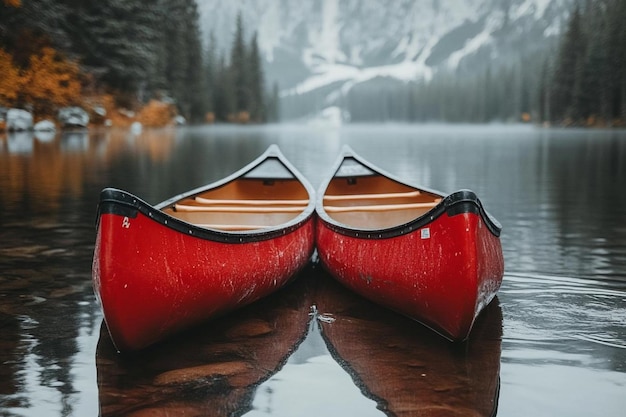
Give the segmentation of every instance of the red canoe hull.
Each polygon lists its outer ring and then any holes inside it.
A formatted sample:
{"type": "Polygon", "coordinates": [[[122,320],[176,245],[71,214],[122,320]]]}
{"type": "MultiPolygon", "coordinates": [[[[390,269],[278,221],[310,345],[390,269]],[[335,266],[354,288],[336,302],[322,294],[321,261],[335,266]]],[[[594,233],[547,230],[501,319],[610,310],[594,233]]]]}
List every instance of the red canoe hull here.
{"type": "Polygon", "coordinates": [[[185,193],[154,206],[125,191],[109,188],[101,191],[98,212],[97,232],[92,270],[94,290],[100,302],[109,333],[118,351],[130,351],[144,348],[174,333],[259,299],[277,290],[309,262],[314,250],[314,191],[308,182],[284,157],[276,146],[271,146],[264,154],[234,174],[217,182],[185,193]]]}
{"type": "Polygon", "coordinates": [[[479,215],[472,213],[465,213],[452,216],[442,215],[427,225],[409,234],[383,239],[363,238],[339,234],[320,221],[317,230],[317,244],[320,260],[327,269],[344,285],[365,297],[422,323],[452,340],[458,341],[466,339],[478,314],[496,295],[502,280],[504,264],[499,238],[489,232],[479,215]],[[428,229],[429,238],[422,238],[423,229],[428,229]]]}
{"type": "Polygon", "coordinates": [[[248,304],[275,291],[308,262],[314,246],[314,218],[310,219],[300,227],[285,235],[264,241],[241,243],[224,243],[198,238],[167,228],[140,213],[133,219],[114,214],[101,215],[97,235],[93,269],[94,288],[100,299],[112,340],[120,351],[141,349],[182,329],[201,322],[211,317],[248,304]]]}
{"type": "Polygon", "coordinates": [[[477,316],[495,296],[503,278],[504,264],[500,238],[501,225],[486,212],[476,194],[469,190],[461,190],[446,196],[439,192],[405,183],[364,160],[346,146],[338,159],[332,174],[320,187],[316,209],[318,216],[316,243],[320,261],[342,284],[365,297],[422,323],[451,340],[460,341],[467,339],[477,316]]]}

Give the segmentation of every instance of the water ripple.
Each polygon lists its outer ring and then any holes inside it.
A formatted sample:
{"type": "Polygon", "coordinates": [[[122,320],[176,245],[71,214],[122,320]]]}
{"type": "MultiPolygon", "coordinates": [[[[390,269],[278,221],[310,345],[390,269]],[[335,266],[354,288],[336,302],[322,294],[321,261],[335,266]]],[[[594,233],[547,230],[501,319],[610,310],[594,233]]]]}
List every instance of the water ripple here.
{"type": "Polygon", "coordinates": [[[540,274],[520,273],[515,273],[507,272],[505,278],[505,284],[500,292],[514,294],[527,294],[551,292],[562,294],[583,294],[600,296],[623,297],[626,299],[626,282],[619,280],[596,279],[579,277],[580,278],[540,274]],[[513,289],[508,287],[513,285],[513,289]]]}
{"type": "Polygon", "coordinates": [[[509,343],[522,344],[545,344],[544,347],[561,351],[585,351],[592,344],[598,347],[626,349],[626,282],[618,280],[599,280],[593,278],[507,272],[499,297],[502,303],[505,317],[506,339],[509,343]]]}
{"type": "Polygon", "coordinates": [[[626,341],[614,338],[608,335],[604,334],[591,334],[587,335],[581,334],[577,334],[579,335],[574,335],[575,338],[586,341],[596,343],[603,345],[622,349],[626,349],[626,341]]]}

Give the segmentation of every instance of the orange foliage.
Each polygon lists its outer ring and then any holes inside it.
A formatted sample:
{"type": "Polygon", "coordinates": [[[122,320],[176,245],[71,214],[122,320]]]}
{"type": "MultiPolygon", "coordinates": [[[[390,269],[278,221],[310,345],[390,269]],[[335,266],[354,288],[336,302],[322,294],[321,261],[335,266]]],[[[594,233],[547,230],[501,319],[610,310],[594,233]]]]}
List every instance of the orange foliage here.
{"type": "Polygon", "coordinates": [[[156,100],[151,100],[139,113],[137,119],[143,126],[150,127],[162,127],[170,124],[176,113],[174,108],[169,104],[156,100]]]}
{"type": "Polygon", "coordinates": [[[23,76],[22,94],[25,102],[33,104],[34,112],[40,116],[53,115],[58,108],[79,103],[81,99],[81,85],[79,79],[80,72],[77,62],[62,59],[53,48],[42,48],[41,54],[30,56],[30,66],[24,71],[23,76]]]}
{"type": "Polygon", "coordinates": [[[134,113],[129,114],[129,112],[119,109],[116,105],[114,96],[110,94],[105,94],[99,97],[99,101],[106,111],[106,119],[109,120],[112,126],[121,127],[129,127],[135,119],[134,113]]]}
{"type": "Polygon", "coordinates": [[[22,83],[19,69],[14,64],[11,55],[0,48],[0,74],[3,74],[0,78],[0,105],[12,107],[17,99],[19,90],[22,83]]]}
{"type": "Polygon", "coordinates": [[[250,116],[249,112],[245,111],[241,111],[237,113],[235,117],[236,122],[243,124],[249,123],[250,121],[250,116]]]}
{"type": "Polygon", "coordinates": [[[4,4],[8,6],[15,7],[20,7],[21,5],[21,0],[3,0],[4,4]]]}
{"type": "Polygon", "coordinates": [[[129,115],[128,112],[121,111],[118,109],[116,109],[112,112],[108,113],[107,117],[111,122],[111,126],[122,127],[129,127],[135,120],[134,115],[129,115]]]}
{"type": "Polygon", "coordinates": [[[233,113],[229,113],[227,116],[227,120],[229,123],[233,123],[246,124],[250,122],[250,116],[249,112],[245,111],[239,111],[241,112],[233,113]]]}

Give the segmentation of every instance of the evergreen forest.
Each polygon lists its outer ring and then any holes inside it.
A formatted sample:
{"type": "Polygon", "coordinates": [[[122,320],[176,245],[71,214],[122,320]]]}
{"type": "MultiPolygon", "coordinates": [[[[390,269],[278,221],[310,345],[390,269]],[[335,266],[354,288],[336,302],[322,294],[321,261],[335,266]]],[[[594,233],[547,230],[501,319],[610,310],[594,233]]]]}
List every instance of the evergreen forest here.
{"type": "Polygon", "coordinates": [[[98,108],[107,110],[107,117],[120,124],[138,114],[141,121],[149,125],[161,125],[179,114],[192,123],[220,121],[262,122],[277,115],[267,104],[262,67],[255,35],[246,38],[240,17],[233,24],[233,45],[228,57],[216,50],[209,41],[208,51],[203,47],[196,0],[105,0],[93,1],[71,0],[0,0],[0,107],[16,107],[31,110],[36,120],[54,116],[60,107],[76,105],[89,109],[98,108]]]}

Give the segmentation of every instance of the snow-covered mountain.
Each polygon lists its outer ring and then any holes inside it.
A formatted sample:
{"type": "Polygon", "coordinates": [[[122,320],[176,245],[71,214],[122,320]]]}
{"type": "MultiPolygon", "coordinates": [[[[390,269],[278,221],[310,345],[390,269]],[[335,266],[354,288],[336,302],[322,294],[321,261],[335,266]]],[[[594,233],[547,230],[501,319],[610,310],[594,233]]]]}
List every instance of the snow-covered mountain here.
{"type": "Polygon", "coordinates": [[[563,28],[574,0],[228,0],[197,0],[201,17],[201,26],[205,34],[213,33],[219,46],[227,49],[232,41],[237,13],[241,14],[248,36],[257,31],[260,50],[266,60],[265,71],[269,83],[277,82],[283,96],[304,95],[323,89],[325,94],[336,95],[359,83],[382,77],[403,81],[428,80],[439,71],[471,71],[488,63],[499,63],[518,58],[529,52],[546,47],[563,28]]]}

